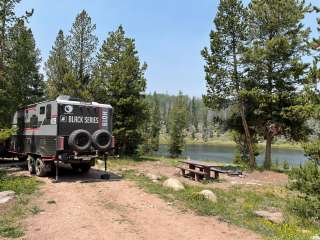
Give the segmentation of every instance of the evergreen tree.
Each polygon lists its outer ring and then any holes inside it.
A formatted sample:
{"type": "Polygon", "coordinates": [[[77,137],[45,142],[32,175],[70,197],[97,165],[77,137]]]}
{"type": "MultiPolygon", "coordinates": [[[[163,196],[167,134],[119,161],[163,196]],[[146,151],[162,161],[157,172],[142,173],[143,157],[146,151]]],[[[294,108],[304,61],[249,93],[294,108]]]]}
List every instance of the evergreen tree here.
{"type": "Polygon", "coordinates": [[[119,28],[114,32],[109,33],[107,40],[103,44],[97,58],[97,65],[95,69],[95,79],[92,84],[92,89],[95,94],[93,98],[97,101],[111,104],[114,109],[114,129],[113,133],[116,139],[116,147],[119,153],[126,154],[134,154],[143,139],[140,130],[147,118],[147,105],[143,94],[146,87],[146,80],[144,76],[147,65],[140,62],[136,48],[134,39],[126,37],[123,27],[119,25],[119,28]]]}
{"type": "Polygon", "coordinates": [[[266,140],[266,146],[264,167],[269,170],[271,166],[271,148],[272,142],[276,136],[282,135],[294,140],[303,140],[306,135],[305,117],[295,110],[303,104],[303,99],[299,98],[298,87],[302,85],[306,76],[307,65],[302,63],[302,56],[308,54],[308,45],[306,44],[309,34],[309,29],[305,29],[302,22],[306,13],[309,9],[302,0],[253,0],[249,5],[250,33],[250,45],[246,52],[245,61],[249,78],[254,86],[254,90],[249,93],[257,100],[256,121],[260,135],[266,140]]]}
{"type": "Polygon", "coordinates": [[[172,158],[173,157],[178,157],[183,151],[184,146],[185,144],[184,140],[185,136],[185,132],[187,127],[187,104],[186,99],[182,94],[180,91],[179,94],[176,99],[173,106],[172,110],[170,114],[170,132],[169,130],[170,137],[170,141],[169,152],[172,158]]]}
{"type": "Polygon", "coordinates": [[[98,40],[94,33],[96,29],[96,25],[92,23],[91,18],[86,11],[83,10],[76,18],[71,29],[70,34],[68,38],[68,53],[71,64],[75,78],[79,83],[80,88],[76,89],[77,96],[79,96],[85,99],[90,98],[87,88],[91,79],[92,70],[94,61],[94,54],[97,48],[98,40]]]}
{"type": "Polygon", "coordinates": [[[198,128],[198,116],[197,112],[198,114],[197,108],[198,110],[196,99],[194,96],[191,101],[191,123],[193,128],[192,131],[192,137],[194,140],[195,136],[194,137],[196,131],[197,133],[199,129],[198,128]]]}
{"type": "Polygon", "coordinates": [[[49,98],[56,98],[57,96],[62,94],[74,96],[76,95],[76,89],[79,89],[80,83],[76,81],[72,73],[71,64],[68,59],[67,54],[67,42],[65,38],[64,34],[62,30],[60,30],[51,51],[48,59],[45,66],[47,77],[47,87],[46,91],[49,98]]]}
{"type": "Polygon", "coordinates": [[[205,143],[206,142],[208,141],[208,109],[204,109],[203,113],[202,117],[203,116],[202,134],[202,137],[205,143]]]}
{"type": "Polygon", "coordinates": [[[22,1],[20,0],[0,0],[0,81],[4,81],[4,71],[6,59],[9,53],[7,47],[7,39],[8,31],[15,22],[20,19],[25,19],[25,20],[33,14],[33,10],[30,12],[26,12],[26,15],[21,17],[17,17],[14,11],[16,5],[20,3],[22,1]]]}
{"type": "Polygon", "coordinates": [[[209,107],[215,110],[219,110],[236,105],[241,118],[242,124],[244,130],[249,151],[250,166],[255,168],[255,160],[250,131],[246,117],[246,105],[245,107],[246,98],[242,95],[242,91],[246,89],[244,74],[244,68],[242,64],[241,59],[246,40],[247,24],[246,20],[247,12],[240,0],[221,0],[218,9],[217,15],[214,20],[215,28],[210,35],[210,49],[206,48],[201,52],[206,62],[205,68],[207,85],[207,94],[204,98],[205,104],[209,107]]]}
{"type": "Polygon", "coordinates": [[[151,146],[153,151],[158,151],[159,149],[159,139],[161,127],[160,109],[159,102],[159,101],[156,93],[154,93],[153,96],[153,101],[151,115],[151,146]]]}
{"type": "Polygon", "coordinates": [[[10,87],[8,72],[8,60],[11,54],[8,46],[9,38],[8,40],[9,31],[14,23],[20,19],[25,19],[25,20],[33,14],[33,9],[31,12],[27,12],[23,17],[17,17],[14,11],[14,9],[21,0],[0,0],[0,113],[1,117],[0,120],[0,129],[11,126],[12,111],[7,109],[9,109],[15,105],[8,91],[8,87],[10,87]]]}
{"type": "MultiPolygon", "coordinates": [[[[44,85],[43,76],[39,72],[41,60],[40,53],[36,46],[32,31],[26,27],[23,20],[18,20],[16,24],[10,29],[9,36],[9,42],[8,46],[10,51],[10,57],[8,60],[8,81],[11,83],[7,89],[10,94],[11,99],[14,101],[14,108],[20,107],[39,101],[43,99],[44,85]]],[[[13,109],[14,112],[17,109],[13,109]]]]}

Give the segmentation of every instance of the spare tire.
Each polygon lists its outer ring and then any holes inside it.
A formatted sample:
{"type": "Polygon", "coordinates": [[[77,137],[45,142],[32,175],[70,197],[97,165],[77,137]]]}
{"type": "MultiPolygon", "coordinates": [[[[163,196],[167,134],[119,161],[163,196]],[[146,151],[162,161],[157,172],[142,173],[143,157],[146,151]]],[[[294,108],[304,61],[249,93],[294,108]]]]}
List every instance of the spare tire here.
{"type": "Polygon", "coordinates": [[[92,141],[90,134],[88,131],[82,129],[78,129],[78,130],[73,131],[69,137],[68,142],[69,146],[74,150],[81,152],[88,150],[90,148],[92,141]]]}
{"type": "Polygon", "coordinates": [[[101,130],[97,130],[92,136],[92,140],[95,147],[99,150],[104,151],[111,147],[112,141],[112,137],[110,133],[107,130],[103,129],[99,129],[101,130]]]}

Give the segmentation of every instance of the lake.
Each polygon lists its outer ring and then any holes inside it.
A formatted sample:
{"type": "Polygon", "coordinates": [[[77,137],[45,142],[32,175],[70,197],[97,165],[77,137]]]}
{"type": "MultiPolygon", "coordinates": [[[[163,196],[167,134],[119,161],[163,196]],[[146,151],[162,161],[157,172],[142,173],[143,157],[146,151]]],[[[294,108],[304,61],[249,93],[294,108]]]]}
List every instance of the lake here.
{"type": "MultiPolygon", "coordinates": [[[[182,157],[189,157],[194,160],[212,160],[225,163],[232,163],[234,159],[235,153],[235,147],[233,146],[202,145],[198,144],[199,145],[186,145],[185,150],[182,155],[182,157]]],[[[274,148],[272,151],[272,159],[273,163],[277,162],[281,165],[284,161],[288,161],[289,165],[296,166],[304,163],[308,159],[304,156],[304,152],[302,150],[280,149],[274,148]]],[[[162,143],[159,150],[155,155],[164,156],[168,156],[168,145],[162,143]]],[[[264,151],[257,158],[257,164],[262,166],[264,159],[264,151]]]]}

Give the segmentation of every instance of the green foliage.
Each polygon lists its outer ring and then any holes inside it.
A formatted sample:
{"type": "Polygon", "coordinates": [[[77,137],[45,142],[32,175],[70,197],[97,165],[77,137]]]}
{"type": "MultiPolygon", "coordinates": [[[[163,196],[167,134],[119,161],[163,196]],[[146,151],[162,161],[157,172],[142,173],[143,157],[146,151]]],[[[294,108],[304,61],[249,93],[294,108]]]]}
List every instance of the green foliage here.
{"type": "Polygon", "coordinates": [[[160,106],[158,97],[156,92],[151,96],[153,97],[148,97],[146,98],[147,106],[147,118],[144,123],[142,129],[142,134],[143,142],[139,147],[139,154],[142,155],[149,154],[153,152],[154,151],[158,151],[159,149],[160,135],[161,125],[160,106]]]}
{"type": "Polygon", "coordinates": [[[160,105],[159,100],[156,93],[154,93],[153,96],[153,101],[151,111],[151,149],[154,151],[158,151],[159,149],[159,139],[161,127],[160,109],[160,105]]]}
{"type": "Polygon", "coordinates": [[[28,105],[43,99],[44,87],[43,75],[39,73],[40,65],[41,61],[40,52],[36,47],[35,41],[31,29],[26,27],[24,21],[20,20],[10,29],[9,36],[9,40],[10,58],[8,59],[7,74],[9,85],[6,90],[10,93],[10,98],[14,102],[13,111],[16,111],[16,108],[28,105]]]}
{"type": "Polygon", "coordinates": [[[93,56],[97,48],[98,40],[94,33],[96,29],[96,25],[92,23],[91,18],[84,9],[80,14],[77,15],[75,20],[70,31],[70,34],[67,38],[68,43],[67,48],[70,64],[71,62],[72,69],[76,79],[80,84],[80,89],[74,89],[78,94],[76,95],[86,99],[90,98],[86,89],[90,81],[93,67],[94,60],[93,56]]]}
{"type": "Polygon", "coordinates": [[[290,169],[289,162],[286,160],[284,160],[283,165],[283,169],[285,170],[289,170],[290,169]]]}
{"type": "Polygon", "coordinates": [[[293,114],[294,109],[304,104],[304,100],[299,98],[298,87],[302,85],[307,76],[306,72],[308,65],[302,62],[302,57],[308,54],[308,46],[306,42],[309,36],[309,29],[305,29],[302,23],[305,15],[309,10],[304,1],[288,0],[269,1],[267,0],[253,0],[249,5],[250,44],[245,52],[244,61],[247,67],[247,76],[249,80],[254,87],[254,91],[246,93],[253,97],[257,103],[256,118],[257,129],[259,134],[266,139],[266,157],[264,165],[267,169],[271,167],[271,144],[274,137],[278,135],[283,135],[288,138],[299,141],[305,138],[307,131],[305,123],[306,117],[302,111],[297,111],[293,114]]]}
{"type": "Polygon", "coordinates": [[[219,5],[217,14],[214,20],[215,28],[210,35],[210,48],[204,48],[202,54],[206,62],[205,69],[207,85],[207,94],[204,98],[204,101],[207,106],[215,110],[219,110],[232,107],[234,111],[233,117],[236,118],[240,117],[241,129],[233,128],[233,125],[227,125],[227,128],[241,132],[244,132],[251,166],[255,167],[255,161],[252,143],[252,138],[248,124],[248,110],[250,102],[243,92],[250,91],[252,87],[247,81],[245,74],[246,67],[243,64],[242,59],[248,37],[246,33],[248,24],[247,19],[247,10],[239,0],[222,0],[219,5]]]}
{"type": "Polygon", "coordinates": [[[8,176],[5,172],[1,171],[0,172],[0,191],[4,191],[11,190],[15,192],[17,194],[30,194],[35,192],[38,187],[39,183],[35,178],[33,178],[22,176],[16,177],[18,176],[8,176]]]}
{"type": "Polygon", "coordinates": [[[67,52],[68,48],[66,39],[62,30],[60,30],[51,51],[48,59],[45,65],[46,74],[47,76],[47,80],[46,93],[49,98],[53,99],[60,95],[64,95],[77,96],[76,91],[81,87],[81,83],[76,80],[72,72],[70,60],[69,62],[68,58],[68,54],[67,52]]]}
{"type": "Polygon", "coordinates": [[[187,126],[187,104],[185,98],[182,94],[181,92],[180,92],[173,106],[172,110],[170,114],[170,132],[169,130],[170,137],[170,141],[169,152],[172,157],[178,157],[182,153],[184,146],[185,142],[184,144],[185,133],[187,126]]]}
{"type": "Polygon", "coordinates": [[[116,139],[116,148],[119,153],[127,155],[136,153],[137,148],[143,141],[141,130],[145,121],[147,120],[147,104],[143,94],[146,88],[146,81],[144,74],[147,67],[145,63],[141,64],[137,52],[134,39],[126,37],[123,27],[119,25],[119,28],[114,32],[109,33],[107,40],[103,44],[97,58],[97,64],[95,68],[95,78],[91,85],[92,96],[95,101],[111,104],[114,109],[113,122],[114,120],[113,133],[116,139]]]}
{"type": "Polygon", "coordinates": [[[25,104],[26,98],[27,97],[33,98],[32,94],[36,94],[41,92],[42,84],[42,78],[38,71],[38,61],[39,57],[36,49],[31,31],[24,26],[24,22],[33,14],[33,10],[29,12],[26,11],[25,15],[20,16],[16,16],[15,11],[16,6],[22,1],[20,0],[8,0],[4,1],[0,1],[0,116],[0,128],[10,128],[13,111],[20,105],[25,104]],[[27,76],[26,83],[20,87],[22,88],[27,87],[26,92],[21,98],[20,93],[19,89],[20,83],[24,81],[18,78],[27,76]],[[32,87],[36,87],[33,92],[32,87]],[[19,101],[23,99],[23,103],[19,101]],[[18,39],[18,34],[21,34],[18,39]],[[28,75],[33,73],[33,76],[28,75]]]}
{"type": "Polygon", "coordinates": [[[320,169],[318,164],[314,161],[310,160],[305,165],[298,168],[292,169],[289,175],[290,181],[290,188],[299,192],[301,194],[291,202],[291,207],[294,212],[296,212],[304,218],[320,222],[320,169]]]}
{"type": "MultiPolygon", "coordinates": [[[[239,164],[244,164],[244,165],[249,167],[250,166],[249,157],[248,158],[249,153],[248,146],[246,142],[246,138],[245,138],[244,134],[237,131],[232,131],[234,132],[231,132],[233,140],[236,144],[237,152],[236,150],[236,155],[234,163],[239,164]]],[[[253,148],[254,146],[254,154],[256,158],[259,154],[259,151],[256,138],[254,142],[253,148]]]]}
{"type": "Polygon", "coordinates": [[[10,129],[0,129],[0,143],[2,143],[16,133],[16,129],[12,128],[10,129]]]}
{"type": "Polygon", "coordinates": [[[8,238],[17,238],[23,236],[24,234],[22,226],[20,224],[21,218],[28,213],[28,205],[30,193],[31,194],[35,193],[39,186],[40,182],[34,178],[22,176],[10,176],[6,174],[6,172],[0,170],[0,191],[12,190],[17,194],[16,199],[12,207],[1,212],[0,219],[0,236],[8,238]]]}

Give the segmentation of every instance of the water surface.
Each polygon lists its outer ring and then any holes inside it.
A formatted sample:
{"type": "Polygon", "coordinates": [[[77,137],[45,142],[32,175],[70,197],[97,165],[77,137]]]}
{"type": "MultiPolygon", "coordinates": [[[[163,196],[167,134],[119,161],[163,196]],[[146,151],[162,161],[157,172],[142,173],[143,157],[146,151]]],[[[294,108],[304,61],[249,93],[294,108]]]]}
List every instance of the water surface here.
{"type": "MultiPolygon", "coordinates": [[[[234,159],[235,153],[236,150],[234,146],[208,145],[204,145],[199,144],[195,145],[186,145],[185,150],[182,155],[182,157],[189,157],[194,160],[212,160],[225,163],[232,163],[234,159]]],[[[285,161],[288,161],[289,165],[296,166],[302,164],[307,160],[305,156],[303,151],[301,150],[282,149],[274,148],[272,151],[272,161],[281,164],[285,161]]],[[[159,150],[156,154],[162,156],[168,156],[168,145],[162,143],[159,150]]],[[[262,165],[264,158],[264,151],[257,157],[257,164],[262,165]]]]}

